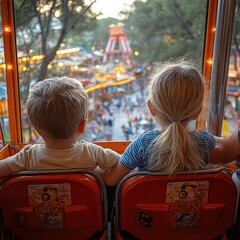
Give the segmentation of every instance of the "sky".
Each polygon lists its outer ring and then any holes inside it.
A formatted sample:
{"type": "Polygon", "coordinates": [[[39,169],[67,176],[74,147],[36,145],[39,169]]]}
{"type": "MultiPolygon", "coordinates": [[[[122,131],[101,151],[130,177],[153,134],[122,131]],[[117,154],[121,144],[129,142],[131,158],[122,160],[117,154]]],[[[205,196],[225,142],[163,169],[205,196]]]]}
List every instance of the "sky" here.
{"type": "Polygon", "coordinates": [[[134,0],[97,0],[96,3],[94,3],[92,7],[93,11],[102,11],[103,15],[99,18],[106,18],[108,17],[119,18],[117,14],[122,10],[127,8],[127,7],[131,5],[134,0]]]}

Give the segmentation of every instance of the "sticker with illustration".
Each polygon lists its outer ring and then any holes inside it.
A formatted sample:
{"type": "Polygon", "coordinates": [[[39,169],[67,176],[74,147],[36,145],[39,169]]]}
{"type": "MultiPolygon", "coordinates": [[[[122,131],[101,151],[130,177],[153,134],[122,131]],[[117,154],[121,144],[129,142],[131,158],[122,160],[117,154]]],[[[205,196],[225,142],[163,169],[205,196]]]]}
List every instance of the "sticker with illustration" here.
{"type": "Polygon", "coordinates": [[[33,207],[40,226],[43,228],[63,228],[64,221],[63,217],[64,213],[64,206],[72,204],[71,193],[71,187],[69,183],[60,183],[58,184],[43,184],[29,185],[28,190],[29,204],[33,207]]]}
{"type": "Polygon", "coordinates": [[[208,201],[209,182],[207,181],[193,181],[191,182],[170,182],[167,184],[166,197],[166,203],[182,202],[182,203],[186,202],[190,202],[207,203],[208,201]]]}

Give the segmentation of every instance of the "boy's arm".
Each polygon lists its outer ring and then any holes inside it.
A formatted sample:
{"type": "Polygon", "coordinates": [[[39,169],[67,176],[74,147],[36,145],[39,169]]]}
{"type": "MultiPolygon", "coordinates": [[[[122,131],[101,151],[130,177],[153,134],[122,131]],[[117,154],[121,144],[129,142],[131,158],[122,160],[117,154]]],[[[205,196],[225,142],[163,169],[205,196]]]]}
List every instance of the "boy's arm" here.
{"type": "Polygon", "coordinates": [[[6,160],[0,160],[0,178],[7,176],[11,174],[12,174],[12,172],[9,166],[8,165],[6,160]]]}
{"type": "Polygon", "coordinates": [[[118,184],[121,179],[131,171],[132,170],[126,167],[122,164],[121,165],[120,160],[114,167],[103,175],[102,176],[103,179],[106,185],[110,186],[114,186],[118,184]]]}

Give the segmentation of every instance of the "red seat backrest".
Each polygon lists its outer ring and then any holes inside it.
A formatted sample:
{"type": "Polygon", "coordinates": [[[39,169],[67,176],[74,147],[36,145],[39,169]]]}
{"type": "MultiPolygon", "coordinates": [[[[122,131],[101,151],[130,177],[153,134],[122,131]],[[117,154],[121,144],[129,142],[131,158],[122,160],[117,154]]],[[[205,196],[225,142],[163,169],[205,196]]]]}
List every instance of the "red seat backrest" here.
{"type": "Polygon", "coordinates": [[[106,228],[107,218],[107,205],[106,188],[102,181],[94,172],[87,170],[70,170],[62,171],[57,170],[55,171],[31,171],[21,172],[12,176],[4,182],[0,190],[0,202],[1,212],[5,229],[9,231],[14,235],[21,237],[25,240],[39,239],[85,239],[90,237],[98,231],[102,231],[106,228]]]}
{"type": "Polygon", "coordinates": [[[115,215],[116,227],[118,232],[127,232],[140,239],[186,239],[212,239],[224,233],[226,229],[230,228],[234,225],[238,194],[237,189],[230,176],[224,172],[219,170],[213,170],[206,173],[202,172],[197,174],[183,174],[172,176],[168,176],[155,173],[140,172],[131,174],[120,182],[116,191],[116,211],[115,215]]]}

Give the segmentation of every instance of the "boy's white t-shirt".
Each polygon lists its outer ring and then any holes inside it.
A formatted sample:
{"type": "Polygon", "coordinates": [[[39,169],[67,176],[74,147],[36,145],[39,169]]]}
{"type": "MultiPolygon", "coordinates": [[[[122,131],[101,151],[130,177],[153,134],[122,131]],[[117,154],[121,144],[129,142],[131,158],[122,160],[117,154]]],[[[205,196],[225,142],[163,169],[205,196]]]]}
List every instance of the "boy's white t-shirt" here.
{"type": "Polygon", "coordinates": [[[94,169],[98,166],[102,169],[106,171],[110,169],[119,161],[120,155],[110,149],[104,148],[95,144],[85,141],[81,141],[76,143],[73,148],[65,149],[53,149],[49,148],[44,144],[33,144],[35,145],[28,144],[16,154],[5,159],[12,172],[16,172],[26,170],[33,170],[56,169],[70,169],[77,168],[94,169]]]}

